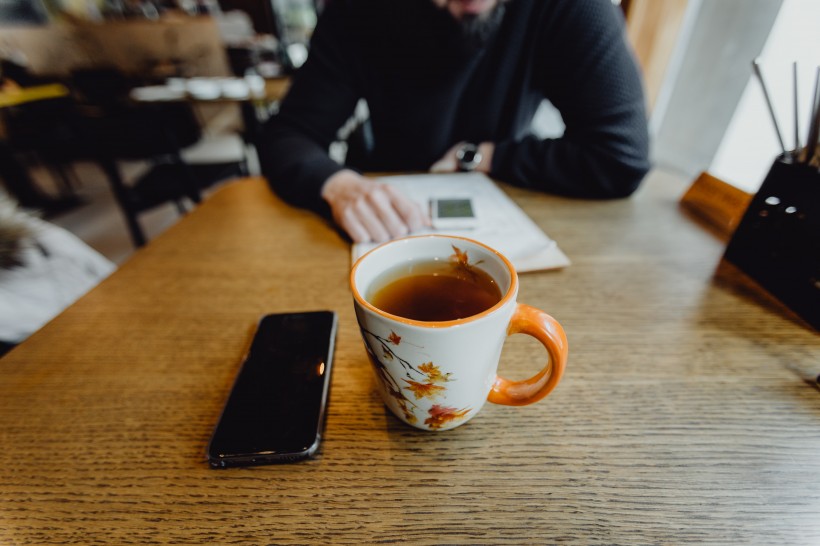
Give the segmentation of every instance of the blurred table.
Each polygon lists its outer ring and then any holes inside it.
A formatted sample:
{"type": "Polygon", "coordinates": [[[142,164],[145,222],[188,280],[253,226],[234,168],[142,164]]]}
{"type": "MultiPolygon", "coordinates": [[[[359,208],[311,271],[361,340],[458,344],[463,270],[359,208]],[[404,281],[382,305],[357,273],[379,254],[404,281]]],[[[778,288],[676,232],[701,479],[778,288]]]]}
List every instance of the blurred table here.
{"type": "MultiPolygon", "coordinates": [[[[443,434],[418,431],[397,421],[379,399],[354,316],[348,281],[350,247],[320,217],[282,204],[260,178],[231,182],[126,263],[111,277],[0,361],[0,544],[245,544],[501,543],[660,544],[817,544],[820,540],[820,393],[813,378],[820,372],[820,337],[719,264],[724,244],[692,220],[677,204],[686,182],[655,171],[632,198],[608,202],[574,200],[504,188],[574,261],[566,270],[521,275],[520,300],[545,309],[563,323],[569,337],[570,358],[566,376],[551,397],[525,408],[488,405],[468,424],[443,434]],[[341,316],[326,433],[318,458],[302,464],[211,471],[203,454],[257,320],[263,313],[333,308],[341,316]]],[[[503,349],[501,371],[514,378],[528,376],[544,352],[529,337],[514,335],[503,349]]]]}
{"type": "Polygon", "coordinates": [[[290,86],[290,77],[264,78],[264,88],[258,92],[245,88],[245,93],[227,94],[220,88],[226,82],[233,84],[246,83],[244,78],[202,78],[178,79],[178,88],[173,88],[167,84],[135,88],[130,92],[131,99],[139,103],[187,102],[197,107],[209,107],[223,105],[238,105],[241,118],[245,127],[243,138],[248,143],[255,144],[265,122],[270,117],[272,109],[286,94],[290,86]],[[200,83],[199,92],[195,93],[188,88],[193,81],[200,83]]]}
{"type": "Polygon", "coordinates": [[[132,90],[130,95],[132,99],[138,102],[170,102],[187,101],[202,104],[237,103],[270,103],[280,101],[285,95],[290,87],[291,81],[289,77],[263,79],[264,87],[259,91],[255,92],[246,88],[244,93],[227,93],[221,88],[226,85],[246,83],[243,78],[178,78],[178,87],[168,84],[137,87],[132,90]],[[195,84],[199,92],[191,90],[195,84]]]}

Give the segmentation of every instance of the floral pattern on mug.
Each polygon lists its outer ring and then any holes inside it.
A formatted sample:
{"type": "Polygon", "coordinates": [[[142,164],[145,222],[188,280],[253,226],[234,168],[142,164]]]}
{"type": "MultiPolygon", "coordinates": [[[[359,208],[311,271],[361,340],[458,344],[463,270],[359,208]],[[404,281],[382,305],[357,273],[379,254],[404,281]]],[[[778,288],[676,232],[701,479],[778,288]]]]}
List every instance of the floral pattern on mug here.
{"type": "Polygon", "coordinates": [[[436,404],[428,411],[430,416],[423,422],[433,430],[437,430],[450,422],[462,419],[469,413],[470,408],[459,410],[451,407],[447,407],[436,404]]]}
{"type": "MultiPolygon", "coordinates": [[[[362,333],[370,360],[388,396],[394,399],[407,421],[416,424],[419,420],[416,411],[423,411],[415,401],[426,399],[433,401],[446,397],[447,387],[441,385],[454,380],[451,373],[443,373],[440,368],[431,361],[423,363],[415,367],[407,360],[398,355],[395,348],[401,344],[403,338],[392,331],[385,338],[362,328],[362,333]],[[399,383],[388,370],[387,366],[378,356],[368,338],[377,342],[385,361],[398,362],[403,369],[406,376],[401,378],[403,384],[399,383]]],[[[437,403],[427,410],[427,417],[423,422],[432,430],[438,430],[449,423],[463,419],[470,413],[471,408],[455,409],[437,403]]]]}

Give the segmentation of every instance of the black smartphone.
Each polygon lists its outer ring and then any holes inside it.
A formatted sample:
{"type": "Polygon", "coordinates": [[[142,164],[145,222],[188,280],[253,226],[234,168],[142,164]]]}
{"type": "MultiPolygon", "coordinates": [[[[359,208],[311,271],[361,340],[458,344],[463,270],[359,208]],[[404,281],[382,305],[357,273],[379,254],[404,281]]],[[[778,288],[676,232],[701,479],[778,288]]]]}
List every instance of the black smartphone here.
{"type": "Polygon", "coordinates": [[[242,364],[207,450],[208,461],[213,468],[292,462],[313,456],[319,447],[329,393],[337,320],[336,313],[329,310],[265,315],[259,322],[250,348],[242,364]]]}

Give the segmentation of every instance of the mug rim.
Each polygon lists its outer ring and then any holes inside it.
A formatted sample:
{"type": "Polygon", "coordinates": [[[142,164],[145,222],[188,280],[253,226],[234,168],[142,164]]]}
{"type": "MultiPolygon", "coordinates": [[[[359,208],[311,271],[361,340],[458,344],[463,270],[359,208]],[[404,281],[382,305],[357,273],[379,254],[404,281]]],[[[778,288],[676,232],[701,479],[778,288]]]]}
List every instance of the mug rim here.
{"type": "Polygon", "coordinates": [[[518,286],[518,275],[513,265],[508,258],[490,246],[476,240],[461,236],[438,234],[425,234],[423,235],[408,236],[388,241],[370,250],[358,258],[351,269],[349,277],[350,287],[355,301],[368,310],[382,317],[408,325],[426,328],[445,328],[477,321],[501,308],[516,297],[518,286]],[[434,239],[461,240],[474,245],[480,246],[501,260],[510,273],[510,286],[499,301],[491,307],[479,313],[463,318],[445,321],[422,321],[408,318],[388,313],[374,306],[363,297],[359,291],[355,281],[356,274],[360,266],[367,257],[385,247],[400,241],[415,239],[434,239]]]}

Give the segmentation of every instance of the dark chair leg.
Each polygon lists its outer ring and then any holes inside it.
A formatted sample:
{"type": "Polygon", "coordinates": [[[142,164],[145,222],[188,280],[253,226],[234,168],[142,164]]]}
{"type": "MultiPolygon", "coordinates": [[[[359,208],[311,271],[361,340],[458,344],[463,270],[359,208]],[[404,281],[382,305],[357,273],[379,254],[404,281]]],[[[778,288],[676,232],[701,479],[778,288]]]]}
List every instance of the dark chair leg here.
{"type": "Polygon", "coordinates": [[[145,245],[146,239],[138,220],[136,213],[132,209],[128,200],[128,194],[118,168],[113,160],[105,159],[99,162],[101,168],[107,176],[111,185],[114,194],[119,204],[125,218],[134,246],[138,248],[145,245]]]}
{"type": "MultiPolygon", "coordinates": [[[[200,189],[200,184],[195,174],[188,163],[183,160],[180,153],[178,151],[172,154],[172,162],[180,166],[183,173],[183,184],[187,197],[196,205],[200,204],[202,199],[200,189]]],[[[187,212],[186,210],[180,209],[181,214],[187,212]]],[[[180,202],[177,200],[178,208],[180,202]]]]}

